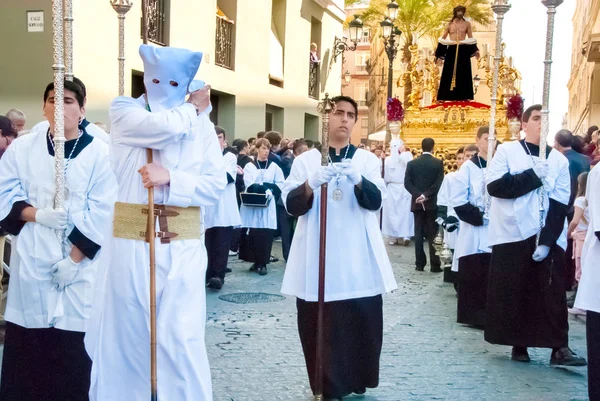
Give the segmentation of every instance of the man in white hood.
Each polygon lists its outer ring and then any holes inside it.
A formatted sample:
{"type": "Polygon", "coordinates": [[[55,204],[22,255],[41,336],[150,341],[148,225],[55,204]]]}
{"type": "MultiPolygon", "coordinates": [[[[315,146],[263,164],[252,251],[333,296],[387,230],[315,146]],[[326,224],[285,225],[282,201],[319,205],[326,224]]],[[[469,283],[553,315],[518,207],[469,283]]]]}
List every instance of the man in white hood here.
{"type": "Polygon", "coordinates": [[[158,398],[162,400],[212,400],[211,378],[204,341],[206,313],[205,278],[207,259],[201,224],[201,208],[216,204],[226,185],[223,160],[213,124],[209,120],[209,87],[193,92],[205,84],[193,81],[203,54],[182,49],[164,48],[142,45],[139,51],[144,63],[144,80],[146,94],[137,99],[118,96],[110,106],[111,132],[111,164],[119,182],[118,201],[115,205],[113,232],[108,239],[110,249],[102,260],[94,313],[86,338],[86,347],[93,362],[90,393],[90,401],[142,400],[150,398],[150,339],[149,248],[146,235],[148,188],[153,187],[158,232],[148,235],[155,243],[156,270],[158,398]],[[153,150],[153,164],[146,160],[146,147],[153,150]]]}

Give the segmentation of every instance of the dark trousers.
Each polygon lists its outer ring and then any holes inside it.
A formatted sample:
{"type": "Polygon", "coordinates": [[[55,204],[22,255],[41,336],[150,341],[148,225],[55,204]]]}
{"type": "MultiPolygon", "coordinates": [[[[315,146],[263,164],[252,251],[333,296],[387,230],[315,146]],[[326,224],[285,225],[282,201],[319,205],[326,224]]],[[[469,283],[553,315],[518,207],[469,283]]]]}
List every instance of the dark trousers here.
{"type": "Polygon", "coordinates": [[[272,246],[276,230],[271,229],[243,228],[241,233],[239,259],[256,264],[258,266],[269,264],[272,246]]]}
{"type": "Polygon", "coordinates": [[[0,401],[85,401],[89,399],[88,395],[92,362],[88,356],[84,347],[84,333],[51,328],[43,329],[28,329],[7,321],[0,389],[0,401]]]}
{"type": "Polygon", "coordinates": [[[438,225],[435,221],[437,214],[437,210],[413,210],[415,227],[415,255],[416,259],[415,264],[418,269],[423,269],[427,263],[427,259],[423,247],[424,239],[426,239],[429,245],[430,264],[432,268],[439,268],[441,264],[439,257],[435,255],[436,251],[433,245],[433,241],[436,235],[438,229],[438,225]]]}
{"type": "Polygon", "coordinates": [[[566,272],[565,279],[566,277],[565,286],[566,290],[568,291],[572,290],[575,282],[575,261],[573,258],[573,239],[567,239],[567,247],[565,253],[565,262],[566,272]]]}
{"type": "Polygon", "coordinates": [[[230,249],[233,252],[239,252],[241,233],[242,228],[234,228],[233,230],[231,242],[230,249]]]}
{"type": "Polygon", "coordinates": [[[233,227],[229,226],[230,227],[213,227],[206,230],[205,237],[205,241],[208,258],[208,265],[206,273],[206,280],[207,280],[213,277],[217,277],[224,281],[228,260],[229,250],[233,233],[233,227]]]}
{"type": "Polygon", "coordinates": [[[587,310],[586,323],[588,358],[588,383],[589,401],[600,401],[600,313],[587,310]]]}
{"type": "Polygon", "coordinates": [[[284,206],[278,204],[276,209],[277,213],[278,226],[282,242],[282,247],[283,257],[286,262],[289,255],[294,232],[294,225],[295,217],[288,214],[284,206]]]}

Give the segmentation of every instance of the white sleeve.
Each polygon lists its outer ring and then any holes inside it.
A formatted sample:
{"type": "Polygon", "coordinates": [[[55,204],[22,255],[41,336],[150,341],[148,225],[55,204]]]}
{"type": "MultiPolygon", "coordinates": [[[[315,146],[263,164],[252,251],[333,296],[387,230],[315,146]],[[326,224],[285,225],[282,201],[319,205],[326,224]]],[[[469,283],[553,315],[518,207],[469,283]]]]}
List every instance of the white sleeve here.
{"type": "Polygon", "coordinates": [[[366,170],[362,176],[374,184],[380,189],[382,201],[387,198],[387,188],[381,173],[381,160],[374,155],[367,155],[366,166],[366,170]]]}
{"type": "Polygon", "coordinates": [[[308,179],[308,175],[306,169],[305,162],[304,164],[305,157],[300,156],[295,159],[292,165],[291,171],[282,188],[282,200],[287,209],[287,198],[289,193],[305,183],[308,179]]]}
{"type": "Polygon", "coordinates": [[[24,159],[26,155],[17,155],[20,146],[19,139],[10,145],[0,160],[0,220],[5,219],[11,211],[14,203],[21,201],[27,200],[27,195],[22,185],[19,174],[18,163],[18,159],[24,159]]]}
{"type": "Polygon", "coordinates": [[[450,206],[448,196],[449,198],[449,186],[450,176],[449,174],[444,177],[444,178],[441,186],[437,196],[437,205],[440,206],[450,206]]]}
{"type": "Polygon", "coordinates": [[[564,163],[560,167],[555,183],[554,187],[549,195],[550,198],[565,205],[568,205],[570,199],[571,189],[571,185],[569,168],[568,161],[565,159],[564,163]]]}
{"type": "Polygon", "coordinates": [[[212,206],[218,202],[227,184],[226,176],[223,174],[224,168],[224,163],[217,137],[213,132],[205,132],[199,147],[198,152],[202,152],[204,156],[200,171],[183,171],[175,169],[169,169],[170,177],[169,193],[167,204],[169,205],[182,207],[197,206],[212,206]]]}
{"type": "Polygon", "coordinates": [[[224,161],[226,174],[229,174],[235,181],[237,174],[237,160],[236,156],[232,153],[226,153],[224,157],[224,161]]]}
{"type": "Polygon", "coordinates": [[[468,164],[471,161],[466,161],[461,167],[454,175],[454,179],[450,188],[450,206],[454,208],[470,203],[469,202],[470,176],[469,175],[470,172],[468,164]]]}
{"type": "Polygon", "coordinates": [[[598,199],[598,194],[600,194],[600,167],[595,167],[590,171],[588,178],[587,189],[586,194],[587,192],[586,198],[588,202],[589,211],[591,219],[589,223],[589,227],[595,232],[600,232],[600,199],[598,199]]]}
{"type": "Polygon", "coordinates": [[[102,247],[103,239],[110,222],[110,216],[114,203],[117,198],[117,191],[118,185],[115,177],[110,167],[108,155],[106,152],[105,156],[97,159],[86,195],[86,208],[79,212],[70,215],[74,225],[81,233],[94,242],[102,247]]]}
{"type": "Polygon", "coordinates": [[[256,166],[252,163],[247,163],[245,167],[244,168],[244,184],[246,188],[246,189],[251,185],[255,183],[257,172],[256,166]]]}
{"type": "Polygon", "coordinates": [[[276,165],[275,178],[274,176],[275,184],[280,188],[278,189],[282,189],[284,185],[285,181],[284,175],[283,172],[280,167],[276,165]]]}
{"type": "Polygon", "coordinates": [[[509,173],[507,154],[506,153],[505,144],[501,144],[498,148],[487,168],[486,173],[485,181],[486,185],[487,185],[503,177],[507,173],[509,173]]]}
{"type": "Polygon", "coordinates": [[[112,131],[111,135],[113,143],[129,146],[156,149],[163,149],[167,146],[180,140],[188,135],[192,130],[194,124],[198,123],[199,118],[193,105],[187,103],[169,110],[158,112],[150,112],[144,108],[134,99],[123,97],[118,97],[113,102],[109,110],[112,131]]]}

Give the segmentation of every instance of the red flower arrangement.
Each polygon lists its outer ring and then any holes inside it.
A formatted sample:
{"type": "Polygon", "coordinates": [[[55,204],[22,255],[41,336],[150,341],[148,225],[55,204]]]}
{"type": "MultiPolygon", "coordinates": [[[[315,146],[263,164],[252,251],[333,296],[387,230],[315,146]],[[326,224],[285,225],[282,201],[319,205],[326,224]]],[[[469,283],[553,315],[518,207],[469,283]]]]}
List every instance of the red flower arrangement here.
{"type": "Polygon", "coordinates": [[[507,104],[507,110],[506,114],[508,121],[515,118],[521,121],[524,110],[524,100],[522,96],[517,94],[508,99],[507,104]]]}
{"type": "Polygon", "coordinates": [[[401,101],[396,97],[394,98],[389,98],[387,102],[387,121],[404,121],[404,110],[401,101]]]}

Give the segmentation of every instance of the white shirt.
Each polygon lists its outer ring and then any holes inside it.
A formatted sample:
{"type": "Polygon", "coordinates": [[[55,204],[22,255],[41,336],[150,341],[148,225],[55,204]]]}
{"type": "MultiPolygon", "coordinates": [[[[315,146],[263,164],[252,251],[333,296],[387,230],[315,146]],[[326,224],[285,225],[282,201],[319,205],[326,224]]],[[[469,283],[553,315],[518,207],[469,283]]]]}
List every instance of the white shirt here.
{"type": "MultiPolygon", "coordinates": [[[[492,196],[490,211],[490,221],[488,230],[489,246],[522,241],[535,235],[540,231],[539,190],[534,190],[516,199],[502,199],[492,196]]],[[[486,177],[486,185],[501,178],[508,172],[512,175],[519,174],[534,167],[534,161],[540,158],[528,154],[518,140],[500,145],[488,167],[486,177]]],[[[552,149],[547,158],[549,169],[547,176],[544,180],[545,186],[543,201],[544,207],[543,225],[545,223],[550,198],[565,205],[569,202],[571,186],[568,161],[562,153],[552,149]]],[[[566,242],[567,223],[565,217],[564,228],[557,242],[561,248],[566,249],[566,242]]]]}
{"type": "Polygon", "coordinates": [[[235,154],[227,152],[223,157],[225,168],[225,173],[230,175],[235,181],[227,184],[217,204],[213,206],[209,206],[204,209],[204,220],[205,228],[239,226],[241,222],[236,196],[235,179],[237,175],[237,158],[235,154]]]}
{"type": "Polygon", "coordinates": [[[589,210],[585,197],[581,196],[576,198],[574,202],[574,206],[579,208],[583,210],[583,214],[575,230],[576,231],[587,231],[589,222],[590,221],[589,210]]]}
{"type": "MultiPolygon", "coordinates": [[[[241,226],[245,228],[254,228],[277,229],[277,223],[276,202],[274,197],[266,208],[260,207],[250,207],[242,204],[240,209],[241,221],[241,226]]],[[[254,163],[247,163],[244,169],[244,183],[247,190],[252,184],[271,183],[276,185],[282,190],[285,179],[281,168],[273,162],[269,162],[266,170],[264,167],[266,162],[257,161],[263,166],[259,170],[254,163]]]]}
{"type": "MultiPolygon", "coordinates": [[[[93,137],[98,139],[107,144],[109,144],[110,140],[110,136],[102,129],[96,125],[92,123],[85,127],[86,132],[93,137]]],[[[31,130],[31,133],[43,131],[45,133],[49,130],[49,122],[46,120],[44,120],[35,125],[31,130]]]]}

